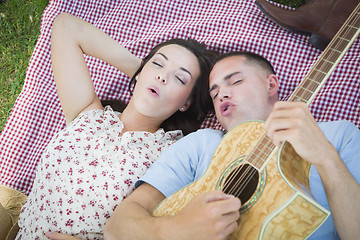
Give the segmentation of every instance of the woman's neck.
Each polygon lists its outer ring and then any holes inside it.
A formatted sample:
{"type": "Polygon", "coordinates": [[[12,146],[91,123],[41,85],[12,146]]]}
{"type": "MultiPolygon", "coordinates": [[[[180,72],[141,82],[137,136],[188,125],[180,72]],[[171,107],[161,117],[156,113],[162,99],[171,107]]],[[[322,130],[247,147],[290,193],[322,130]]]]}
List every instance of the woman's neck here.
{"type": "Polygon", "coordinates": [[[129,131],[141,131],[152,132],[152,133],[156,132],[159,128],[161,124],[158,119],[151,118],[147,116],[145,116],[135,110],[128,105],[124,110],[119,116],[119,118],[123,124],[124,126],[122,133],[129,131]]]}

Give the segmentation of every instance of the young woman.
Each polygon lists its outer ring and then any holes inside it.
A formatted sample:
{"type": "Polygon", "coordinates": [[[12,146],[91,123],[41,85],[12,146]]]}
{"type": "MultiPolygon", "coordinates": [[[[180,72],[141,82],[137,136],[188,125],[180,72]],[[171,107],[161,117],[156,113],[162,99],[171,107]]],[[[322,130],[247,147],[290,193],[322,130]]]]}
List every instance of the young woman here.
{"type": "Polygon", "coordinates": [[[131,192],[136,181],[158,157],[160,152],[182,136],[182,131],[186,134],[199,128],[212,105],[208,95],[208,77],[213,55],[204,45],[192,40],[173,39],[156,46],[142,62],[123,47],[100,30],[76,17],[64,12],[55,18],[52,30],[51,50],[53,71],[61,105],[68,125],[52,139],[42,156],[31,193],[22,210],[19,221],[20,230],[16,239],[44,239],[46,232],[60,232],[86,239],[101,239],[103,227],[118,203],[131,192]],[[95,91],[83,54],[87,54],[102,59],[130,76],[134,85],[132,98],[121,114],[116,114],[109,105],[104,108],[95,91]]]}

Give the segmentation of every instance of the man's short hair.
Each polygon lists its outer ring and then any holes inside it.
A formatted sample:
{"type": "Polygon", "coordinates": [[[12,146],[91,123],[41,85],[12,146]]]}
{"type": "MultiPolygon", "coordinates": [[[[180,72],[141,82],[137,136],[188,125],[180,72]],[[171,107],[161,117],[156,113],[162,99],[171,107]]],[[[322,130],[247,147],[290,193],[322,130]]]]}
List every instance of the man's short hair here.
{"type": "Polygon", "coordinates": [[[260,55],[251,52],[243,51],[233,51],[221,55],[216,58],[214,63],[213,66],[218,62],[226,58],[234,56],[241,56],[245,57],[248,62],[257,64],[265,70],[272,74],[276,75],[275,71],[271,63],[265,58],[260,55]]]}

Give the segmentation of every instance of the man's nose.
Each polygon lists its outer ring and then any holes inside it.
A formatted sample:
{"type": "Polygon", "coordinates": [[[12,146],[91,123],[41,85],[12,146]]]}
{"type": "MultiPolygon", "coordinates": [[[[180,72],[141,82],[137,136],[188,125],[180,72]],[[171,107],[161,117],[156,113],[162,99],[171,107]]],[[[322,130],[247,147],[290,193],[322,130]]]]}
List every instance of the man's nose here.
{"type": "Polygon", "coordinates": [[[222,90],[220,93],[220,101],[222,102],[227,100],[231,98],[231,96],[230,91],[226,90],[222,90]]]}

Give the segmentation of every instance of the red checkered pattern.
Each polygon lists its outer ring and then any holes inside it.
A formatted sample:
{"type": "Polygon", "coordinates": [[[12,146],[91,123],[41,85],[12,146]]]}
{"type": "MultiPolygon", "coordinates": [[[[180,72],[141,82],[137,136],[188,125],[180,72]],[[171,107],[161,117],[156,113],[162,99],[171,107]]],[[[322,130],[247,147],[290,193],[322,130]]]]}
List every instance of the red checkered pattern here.
{"type": "MultiPolygon", "coordinates": [[[[110,0],[102,1],[84,0],[82,1],[51,1],[43,13],[40,35],[28,67],[24,87],[0,136],[0,184],[4,184],[28,194],[31,189],[37,164],[44,149],[55,132],[64,127],[65,123],[59,102],[52,73],[50,57],[50,41],[51,25],[56,15],[62,12],[69,12],[95,25],[125,46],[138,57],[143,57],[157,44],[165,40],[177,37],[186,38],[190,37],[206,43],[213,49],[223,52],[238,50],[252,51],[269,59],[273,64],[281,83],[281,98],[286,99],[307,73],[321,52],[307,43],[308,37],[286,31],[269,20],[258,10],[253,1],[199,0],[186,1],[182,0],[166,0],[162,1],[150,0],[137,1],[127,0],[110,0]]],[[[313,102],[311,109],[317,121],[345,119],[353,122],[360,127],[360,41],[358,37],[352,46],[313,102]]],[[[128,102],[130,96],[128,89],[128,78],[112,66],[92,57],[86,57],[87,62],[93,79],[96,91],[101,99],[112,99],[119,98],[128,102]]],[[[203,123],[203,127],[219,128],[218,123],[212,118],[203,123]]]]}

